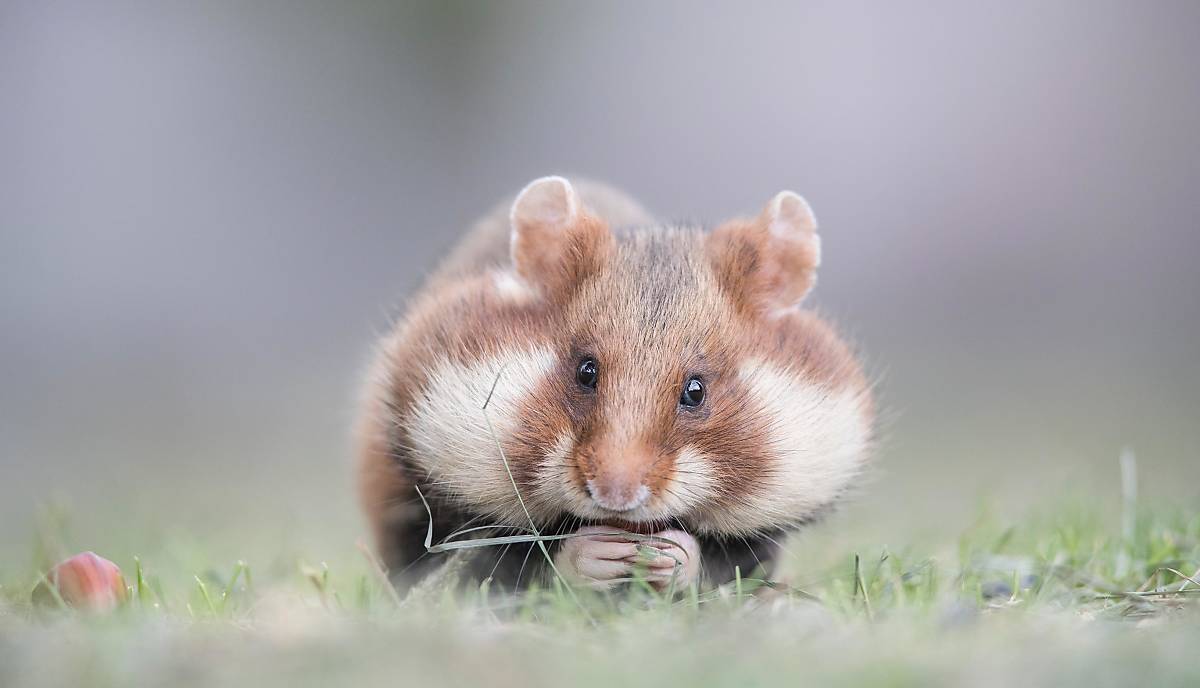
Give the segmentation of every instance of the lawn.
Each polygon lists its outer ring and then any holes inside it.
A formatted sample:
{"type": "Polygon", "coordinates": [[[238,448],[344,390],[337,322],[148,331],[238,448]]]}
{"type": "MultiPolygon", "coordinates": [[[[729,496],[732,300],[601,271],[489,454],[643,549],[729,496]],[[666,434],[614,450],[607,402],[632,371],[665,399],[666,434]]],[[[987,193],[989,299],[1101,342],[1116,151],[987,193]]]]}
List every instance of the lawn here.
{"type": "MultiPolygon", "coordinates": [[[[205,551],[167,541],[156,554],[118,559],[129,587],[130,603],[110,614],[87,614],[29,603],[38,569],[2,570],[0,597],[0,686],[83,685],[401,685],[756,685],[804,682],[834,685],[1200,685],[1200,517],[1193,510],[1126,503],[1124,512],[1078,501],[1048,504],[1027,516],[1006,521],[983,510],[952,537],[919,538],[907,547],[888,547],[852,529],[825,525],[791,541],[780,582],[766,584],[749,572],[739,581],[714,591],[688,590],[673,600],[636,584],[624,595],[602,595],[556,585],[513,599],[481,587],[461,597],[433,588],[420,597],[399,602],[381,582],[366,557],[350,546],[343,560],[321,562],[293,552],[245,556],[242,562],[205,562],[205,551]]],[[[32,559],[44,563],[77,545],[53,510],[43,518],[32,559]]]]}

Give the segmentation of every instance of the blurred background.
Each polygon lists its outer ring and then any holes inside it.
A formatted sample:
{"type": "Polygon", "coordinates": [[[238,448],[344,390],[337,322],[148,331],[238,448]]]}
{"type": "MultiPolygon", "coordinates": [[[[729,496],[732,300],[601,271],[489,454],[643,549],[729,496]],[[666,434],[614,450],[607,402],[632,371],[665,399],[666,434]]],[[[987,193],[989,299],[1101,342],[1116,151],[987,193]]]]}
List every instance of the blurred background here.
{"type": "Polygon", "coordinates": [[[783,187],[804,193],[821,219],[826,257],[814,300],[865,352],[887,411],[877,472],[844,517],[882,540],[921,528],[957,532],[984,504],[1005,514],[1072,496],[1107,505],[1119,495],[1118,455],[1124,446],[1137,452],[1144,496],[1195,506],[1200,498],[1200,192],[1200,4],[1193,2],[818,3],[468,2],[8,2],[0,11],[0,568],[28,565],[37,516],[51,505],[68,511],[78,543],[137,552],[203,542],[210,557],[248,558],[252,546],[340,557],[364,531],[353,500],[349,432],[358,382],[373,341],[435,261],[473,219],[535,177],[555,173],[592,176],[624,187],[662,217],[709,222],[756,210],[783,187]]]}

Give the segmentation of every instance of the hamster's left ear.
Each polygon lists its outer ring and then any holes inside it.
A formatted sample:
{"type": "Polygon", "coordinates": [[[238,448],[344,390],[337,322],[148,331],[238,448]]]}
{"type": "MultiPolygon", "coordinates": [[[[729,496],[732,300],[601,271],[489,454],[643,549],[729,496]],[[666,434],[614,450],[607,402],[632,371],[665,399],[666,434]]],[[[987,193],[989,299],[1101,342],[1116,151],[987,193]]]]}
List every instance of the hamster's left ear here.
{"type": "Polygon", "coordinates": [[[814,286],[821,257],[820,238],[817,233],[817,222],[809,204],[799,195],[791,191],[782,191],[772,198],[759,216],[750,220],[733,220],[718,227],[708,239],[708,250],[720,283],[742,307],[774,314],[799,304],[814,286]]]}
{"type": "Polygon", "coordinates": [[[521,278],[550,297],[567,294],[601,266],[614,239],[606,224],[587,210],[573,186],[564,177],[553,176],[537,179],[526,186],[517,196],[510,211],[512,261],[521,278]]]}

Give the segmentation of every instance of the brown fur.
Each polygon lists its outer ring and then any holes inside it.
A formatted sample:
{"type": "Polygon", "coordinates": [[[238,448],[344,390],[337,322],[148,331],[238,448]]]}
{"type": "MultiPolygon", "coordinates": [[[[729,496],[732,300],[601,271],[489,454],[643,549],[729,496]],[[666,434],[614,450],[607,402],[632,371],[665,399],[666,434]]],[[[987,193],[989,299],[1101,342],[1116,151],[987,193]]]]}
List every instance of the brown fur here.
{"type": "MultiPolygon", "coordinates": [[[[716,458],[715,498],[670,518],[681,523],[740,504],[770,483],[772,454],[765,441],[774,419],[750,412],[756,402],[736,372],[749,353],[828,391],[852,390],[862,401],[864,418],[873,415],[867,383],[853,355],[828,324],[810,312],[791,307],[813,286],[818,253],[804,236],[780,238],[769,229],[770,215],[727,223],[710,233],[691,227],[639,227],[614,231],[607,220],[586,208],[602,205],[637,209],[631,202],[614,203],[581,185],[584,206],[567,228],[542,225],[539,217],[513,217],[520,230],[514,243],[515,269],[531,290],[525,298],[499,292],[491,266],[511,266],[497,222],[479,227],[415,299],[406,318],[382,343],[359,425],[361,498],[383,558],[394,569],[410,565],[421,553],[410,532],[425,519],[412,487],[420,483],[436,509],[470,518],[491,511],[468,495],[430,485],[412,460],[406,420],[423,393],[429,371],[442,359],[466,366],[485,357],[538,344],[556,353],[555,370],[531,390],[515,432],[504,440],[504,451],[532,513],[544,528],[573,518],[550,492],[539,491],[539,466],[548,448],[565,436],[574,444],[564,477],[584,496],[589,482],[619,491],[641,483],[657,498],[680,479],[674,459],[685,446],[716,458]],[[708,390],[704,405],[694,409],[678,405],[681,388],[690,376],[700,376],[708,390]],[[575,383],[575,368],[582,357],[596,358],[601,370],[595,391],[575,383]]],[[[607,521],[637,528],[615,515],[607,521]]],[[[795,514],[797,524],[813,514],[795,514]]]]}

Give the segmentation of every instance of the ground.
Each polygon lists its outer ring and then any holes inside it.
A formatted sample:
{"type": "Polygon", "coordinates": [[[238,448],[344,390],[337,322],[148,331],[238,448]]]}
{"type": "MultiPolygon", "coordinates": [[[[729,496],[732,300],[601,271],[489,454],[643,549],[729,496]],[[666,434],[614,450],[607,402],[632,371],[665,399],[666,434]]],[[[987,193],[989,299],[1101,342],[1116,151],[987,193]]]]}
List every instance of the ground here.
{"type": "MultiPolygon", "coordinates": [[[[842,522],[823,526],[790,542],[783,574],[789,584],[765,585],[748,572],[744,579],[714,592],[687,591],[675,601],[637,584],[627,594],[608,596],[556,586],[512,600],[480,587],[462,598],[435,590],[399,603],[385,588],[366,557],[350,546],[344,560],[321,563],[291,551],[204,565],[204,549],[166,538],[153,555],[116,559],[126,576],[131,602],[110,614],[88,614],[30,605],[38,569],[3,571],[0,593],[0,686],[107,685],[417,685],[749,685],[804,681],[834,685],[1200,685],[1200,586],[1194,581],[1200,568],[1200,515],[1168,506],[1127,506],[1126,514],[1057,502],[1019,519],[1004,520],[983,511],[952,538],[917,538],[905,547],[887,547],[842,522]]],[[[47,561],[68,546],[61,514],[46,512],[32,558],[47,561]]]]}

